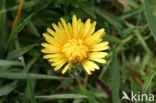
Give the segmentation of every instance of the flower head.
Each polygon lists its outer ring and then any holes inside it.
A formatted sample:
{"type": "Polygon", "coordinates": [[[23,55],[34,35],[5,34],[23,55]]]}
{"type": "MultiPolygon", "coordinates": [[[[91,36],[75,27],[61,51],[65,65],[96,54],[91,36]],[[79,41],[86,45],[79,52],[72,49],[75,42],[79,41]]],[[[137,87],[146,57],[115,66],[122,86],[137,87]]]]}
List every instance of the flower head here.
{"type": "Polygon", "coordinates": [[[64,19],[62,18],[61,17],[61,22],[58,22],[58,25],[54,24],[52,24],[53,30],[49,28],[47,28],[47,33],[43,33],[43,37],[44,36],[47,43],[42,43],[41,45],[45,48],[41,50],[43,51],[42,52],[47,54],[43,57],[46,59],[48,59],[52,66],[55,66],[54,70],[58,70],[62,68],[63,68],[62,73],[64,74],[72,65],[77,63],[82,65],[87,73],[89,74],[96,69],[99,69],[99,66],[94,62],[105,63],[106,63],[106,60],[103,58],[108,55],[104,50],[108,49],[108,42],[106,41],[103,42],[102,39],[105,33],[105,29],[101,29],[95,32],[95,30],[96,22],[91,23],[91,20],[89,19],[86,20],[84,24],[81,20],[82,19],[77,19],[75,15],[73,15],[72,20],[72,24],[70,23],[66,23],[64,19]]]}

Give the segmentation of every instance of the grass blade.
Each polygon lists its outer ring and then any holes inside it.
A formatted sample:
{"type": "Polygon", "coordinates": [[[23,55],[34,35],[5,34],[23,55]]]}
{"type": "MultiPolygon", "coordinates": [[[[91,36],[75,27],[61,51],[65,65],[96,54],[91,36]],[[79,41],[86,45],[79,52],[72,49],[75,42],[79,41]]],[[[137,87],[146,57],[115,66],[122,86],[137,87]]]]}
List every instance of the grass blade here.
{"type": "Polygon", "coordinates": [[[80,9],[82,9],[83,13],[84,12],[89,16],[94,19],[96,19],[96,15],[95,14],[88,5],[87,5],[83,3],[79,3],[80,9]]]}
{"type": "MultiPolygon", "coordinates": [[[[26,74],[27,73],[15,73],[5,72],[1,72],[0,74],[0,78],[11,79],[27,79],[26,74]]],[[[68,79],[70,78],[59,77],[46,75],[40,74],[29,73],[29,75],[31,78],[32,79],[68,79]]]]}
{"type": "Polygon", "coordinates": [[[106,34],[108,35],[106,35],[102,38],[105,40],[107,40],[111,42],[120,43],[118,44],[122,43],[122,40],[114,36],[110,35],[106,34]]]}
{"type": "Polygon", "coordinates": [[[144,0],[144,5],[145,11],[147,22],[148,25],[150,29],[154,39],[155,39],[156,42],[156,28],[155,30],[156,24],[156,18],[155,20],[156,16],[155,18],[154,15],[152,13],[151,7],[152,3],[150,3],[150,0],[144,0]]]}
{"type": "Polygon", "coordinates": [[[37,103],[35,98],[34,91],[31,84],[30,78],[28,72],[29,71],[26,71],[26,75],[27,81],[28,90],[30,97],[31,103],[37,103]]]}
{"type": "Polygon", "coordinates": [[[123,25],[119,22],[122,22],[116,17],[101,10],[97,8],[94,9],[94,10],[96,13],[107,21],[113,26],[120,32],[123,30],[123,25]]]}
{"type": "Polygon", "coordinates": [[[137,36],[138,39],[141,43],[145,50],[149,53],[151,53],[151,51],[148,46],[147,44],[138,30],[136,30],[134,31],[136,36],[137,36]]]}
{"type": "MultiPolygon", "coordinates": [[[[6,49],[4,49],[6,45],[3,45],[7,43],[6,42],[8,38],[8,32],[7,17],[7,13],[5,12],[0,12],[0,58],[4,58],[5,52],[4,54],[5,50],[6,49]]],[[[6,8],[6,3],[7,5],[6,0],[1,1],[3,0],[0,1],[2,2],[0,6],[0,10],[5,10],[6,8]]]]}
{"type": "Polygon", "coordinates": [[[27,26],[32,33],[38,37],[40,37],[40,35],[37,29],[31,21],[27,24],[29,25],[27,26]]]}
{"type": "Polygon", "coordinates": [[[156,74],[156,71],[152,73],[151,70],[152,69],[151,66],[151,59],[149,55],[148,66],[148,76],[146,77],[148,77],[146,81],[144,82],[143,87],[143,93],[146,93],[152,82],[152,80],[156,74]]]}
{"type": "Polygon", "coordinates": [[[17,27],[20,15],[24,1],[25,0],[21,0],[21,2],[16,16],[12,26],[11,33],[14,32],[15,28],[17,27]]]}
{"type": "Polygon", "coordinates": [[[80,87],[80,88],[82,92],[86,97],[87,95],[87,98],[89,102],[90,103],[99,103],[93,96],[92,97],[90,92],[89,94],[89,91],[85,88],[81,86],[80,87]]]}
{"type": "Polygon", "coordinates": [[[78,94],[57,94],[55,95],[40,96],[36,96],[36,98],[41,98],[39,99],[43,98],[42,99],[44,98],[49,99],[67,99],[80,98],[87,98],[87,96],[78,94]]]}
{"type": "MultiPolygon", "coordinates": [[[[36,4],[36,2],[34,1],[28,1],[24,2],[22,9],[29,9],[35,6],[36,4]]],[[[8,11],[18,10],[19,6],[20,5],[16,5],[12,7],[11,7],[5,10],[8,11]]]]}
{"type": "Polygon", "coordinates": [[[138,8],[139,7],[138,3],[134,0],[125,0],[125,2],[126,2],[130,5],[135,8],[138,8]]]}
{"type": "Polygon", "coordinates": [[[74,99],[73,103],[81,103],[82,101],[82,99],[77,98],[79,99],[74,99]]]}
{"type": "Polygon", "coordinates": [[[0,96],[7,95],[12,91],[14,90],[16,86],[16,82],[12,82],[12,83],[7,84],[4,86],[0,88],[0,96]]]}
{"type": "Polygon", "coordinates": [[[29,45],[24,47],[17,50],[14,50],[8,54],[7,58],[10,59],[17,58],[22,55],[26,53],[32,49],[33,47],[34,49],[35,44],[31,44],[33,45],[29,45]]]}
{"type": "Polygon", "coordinates": [[[22,65],[21,62],[17,61],[5,60],[0,60],[0,66],[21,66],[22,65]]]}
{"type": "MultiPolygon", "coordinates": [[[[136,28],[134,31],[134,32],[136,36],[145,50],[149,53],[151,53],[151,51],[148,46],[141,34],[136,28]]],[[[126,21],[126,25],[130,27],[130,28],[134,28],[136,27],[131,24],[127,22],[126,21]]]]}
{"type": "Polygon", "coordinates": [[[112,72],[111,76],[113,80],[112,81],[112,97],[113,103],[120,103],[119,95],[119,91],[120,79],[120,75],[118,62],[117,57],[116,51],[114,49],[113,53],[112,64],[112,69],[111,67],[112,71],[110,72],[112,72]]]}
{"type": "Polygon", "coordinates": [[[34,14],[30,14],[24,21],[15,28],[14,33],[13,31],[8,41],[8,44],[11,44],[11,41],[16,38],[17,35],[25,26],[31,19],[33,15],[34,14]]]}

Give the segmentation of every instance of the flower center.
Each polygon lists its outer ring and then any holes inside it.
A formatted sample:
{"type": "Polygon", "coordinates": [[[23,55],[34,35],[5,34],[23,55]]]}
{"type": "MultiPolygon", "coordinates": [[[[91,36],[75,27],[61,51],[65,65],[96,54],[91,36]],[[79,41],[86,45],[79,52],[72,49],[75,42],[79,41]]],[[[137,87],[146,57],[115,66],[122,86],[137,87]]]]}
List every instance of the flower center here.
{"type": "Polygon", "coordinates": [[[69,40],[63,47],[62,51],[68,59],[68,61],[69,61],[73,63],[78,63],[82,61],[87,55],[88,49],[88,47],[84,45],[82,40],[78,40],[72,39],[73,40],[69,40]]]}

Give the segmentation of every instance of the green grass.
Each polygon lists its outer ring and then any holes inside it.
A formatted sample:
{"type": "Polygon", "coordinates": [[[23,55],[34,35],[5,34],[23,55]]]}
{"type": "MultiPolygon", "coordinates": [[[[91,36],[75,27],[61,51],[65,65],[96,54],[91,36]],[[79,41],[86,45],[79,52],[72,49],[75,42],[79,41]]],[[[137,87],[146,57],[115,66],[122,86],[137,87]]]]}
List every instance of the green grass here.
{"type": "Polygon", "coordinates": [[[129,94],[132,90],[135,93],[142,92],[140,93],[155,94],[156,92],[156,54],[156,1],[154,0],[24,0],[24,2],[17,26],[12,31],[12,26],[20,4],[19,0],[0,0],[0,103],[123,103],[130,103],[125,100],[121,102],[122,94],[122,90],[129,94]],[[100,70],[94,72],[92,75],[88,76],[81,67],[76,70],[70,70],[63,76],[60,71],[54,71],[48,61],[43,59],[43,55],[41,52],[42,48],[40,44],[45,41],[41,34],[45,32],[47,27],[51,27],[51,23],[57,23],[62,16],[65,20],[70,22],[73,14],[75,14],[84,21],[88,18],[92,18],[92,21],[97,21],[97,28],[95,29],[105,28],[107,34],[103,38],[103,40],[109,41],[110,50],[108,50],[109,56],[106,58],[108,62],[105,64],[100,64],[100,70]]]}

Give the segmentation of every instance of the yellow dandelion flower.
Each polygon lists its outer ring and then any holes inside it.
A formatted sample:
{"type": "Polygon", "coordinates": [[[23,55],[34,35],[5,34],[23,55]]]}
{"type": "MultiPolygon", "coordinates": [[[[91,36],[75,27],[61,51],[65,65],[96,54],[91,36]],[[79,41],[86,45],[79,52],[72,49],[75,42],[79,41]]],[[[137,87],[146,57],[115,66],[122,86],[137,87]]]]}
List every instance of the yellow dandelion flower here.
{"type": "Polygon", "coordinates": [[[91,71],[95,71],[95,69],[99,69],[99,66],[94,62],[105,63],[106,63],[105,56],[107,56],[109,54],[103,51],[106,50],[110,47],[108,47],[108,42],[106,41],[102,41],[102,35],[103,37],[105,33],[105,29],[101,29],[95,32],[96,21],[91,23],[91,20],[89,19],[86,20],[84,24],[81,20],[82,19],[77,19],[75,15],[73,15],[72,20],[72,24],[70,23],[66,23],[64,19],[62,18],[61,17],[61,22],[58,22],[58,25],[54,24],[55,23],[52,24],[53,30],[49,28],[47,28],[47,33],[43,33],[43,37],[44,36],[47,43],[42,43],[41,45],[45,48],[40,51],[47,54],[43,57],[46,59],[48,59],[52,66],[55,66],[54,70],[58,70],[62,68],[63,68],[62,73],[64,74],[72,65],[77,63],[82,64],[82,65],[87,73],[91,75],[91,71]]]}

